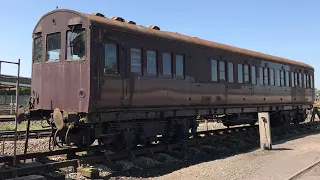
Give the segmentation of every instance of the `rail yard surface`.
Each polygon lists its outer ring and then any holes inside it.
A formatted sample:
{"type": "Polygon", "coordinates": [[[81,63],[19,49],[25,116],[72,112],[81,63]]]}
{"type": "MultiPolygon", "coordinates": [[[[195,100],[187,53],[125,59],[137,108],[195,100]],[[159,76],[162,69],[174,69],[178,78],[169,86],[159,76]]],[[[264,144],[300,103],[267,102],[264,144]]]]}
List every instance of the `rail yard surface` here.
{"type": "MultiPolygon", "coordinates": [[[[320,134],[316,134],[296,139],[278,142],[278,144],[273,146],[273,150],[269,151],[261,151],[260,149],[247,153],[237,155],[216,161],[205,162],[203,163],[185,168],[154,179],[230,179],[228,180],[234,179],[241,180],[239,179],[282,180],[290,178],[294,174],[300,171],[311,164],[320,159],[320,134]]],[[[319,165],[307,174],[299,179],[309,179],[311,178],[320,179],[319,165]]]]}
{"type": "Polygon", "coordinates": [[[292,179],[299,180],[315,180],[319,179],[320,175],[320,166],[319,164],[317,165],[312,167],[305,172],[304,172],[300,175],[295,178],[292,179]]]}
{"type": "MultiPolygon", "coordinates": [[[[96,168],[99,172],[100,177],[104,179],[203,179],[285,179],[293,175],[312,163],[318,158],[317,154],[319,151],[319,133],[320,123],[312,124],[296,126],[293,125],[286,128],[279,128],[273,129],[273,137],[275,144],[272,151],[266,151],[256,150],[259,146],[259,139],[254,128],[247,129],[246,132],[224,131],[224,135],[213,135],[211,140],[192,146],[188,146],[171,151],[152,154],[145,154],[141,156],[134,156],[109,162],[104,160],[101,155],[92,154],[88,159],[98,159],[99,163],[90,163],[90,166],[96,168]]],[[[87,179],[78,172],[78,174],[73,167],[60,168],[59,174],[64,174],[66,179],[87,179]]],[[[45,149],[39,148],[39,143],[48,144],[41,140],[39,141],[31,141],[30,144],[33,153],[37,149],[40,151],[45,149]]],[[[56,162],[64,162],[68,161],[65,156],[58,155],[48,158],[56,162]]]]}

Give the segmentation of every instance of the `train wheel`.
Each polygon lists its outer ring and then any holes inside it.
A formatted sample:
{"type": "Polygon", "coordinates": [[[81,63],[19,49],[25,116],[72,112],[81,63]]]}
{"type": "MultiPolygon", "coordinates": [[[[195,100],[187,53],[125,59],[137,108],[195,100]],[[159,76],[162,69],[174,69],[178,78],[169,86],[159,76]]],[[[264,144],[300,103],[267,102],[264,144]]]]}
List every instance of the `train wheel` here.
{"type": "Polygon", "coordinates": [[[75,146],[76,146],[81,149],[87,149],[92,145],[95,140],[94,136],[93,135],[90,130],[80,129],[81,130],[77,130],[77,132],[72,132],[70,135],[71,142],[73,142],[75,146]]]}
{"type": "Polygon", "coordinates": [[[119,151],[127,149],[131,149],[137,146],[138,142],[137,131],[136,129],[124,129],[126,130],[122,130],[120,134],[116,136],[115,135],[111,144],[111,149],[117,151],[119,151]]]}

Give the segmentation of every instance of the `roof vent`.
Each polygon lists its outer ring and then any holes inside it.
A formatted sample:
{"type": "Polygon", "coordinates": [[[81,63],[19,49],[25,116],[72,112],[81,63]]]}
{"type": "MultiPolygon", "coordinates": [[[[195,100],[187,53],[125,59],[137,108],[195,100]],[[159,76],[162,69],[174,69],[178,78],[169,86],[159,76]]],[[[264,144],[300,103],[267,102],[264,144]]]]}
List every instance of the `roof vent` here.
{"type": "Polygon", "coordinates": [[[148,28],[155,29],[156,30],[160,30],[160,27],[152,25],[149,25],[148,28]]]}
{"type": "Polygon", "coordinates": [[[105,17],[104,14],[100,13],[92,13],[92,15],[101,17],[105,17]]]}
{"type": "Polygon", "coordinates": [[[115,16],[111,16],[113,17],[110,17],[110,19],[122,22],[124,22],[124,19],[120,17],[115,16]]]}
{"type": "Polygon", "coordinates": [[[126,23],[131,24],[132,24],[136,25],[136,22],[132,21],[126,21],[126,23]]]}

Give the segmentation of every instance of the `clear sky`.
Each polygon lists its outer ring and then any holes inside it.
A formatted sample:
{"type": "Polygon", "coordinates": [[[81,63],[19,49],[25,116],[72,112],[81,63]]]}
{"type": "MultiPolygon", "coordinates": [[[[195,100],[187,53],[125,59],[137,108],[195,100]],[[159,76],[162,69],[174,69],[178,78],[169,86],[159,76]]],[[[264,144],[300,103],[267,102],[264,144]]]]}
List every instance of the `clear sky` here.
{"type": "MultiPolygon", "coordinates": [[[[315,83],[317,88],[320,89],[320,84],[318,81],[320,74],[318,70],[320,65],[320,15],[319,10],[320,4],[319,0],[300,1],[296,0],[284,0],[280,1],[276,0],[261,1],[253,0],[226,0],[222,1],[210,0],[163,0],[159,1],[135,0],[129,0],[125,1],[121,0],[91,0],[87,1],[73,0],[52,0],[48,1],[32,0],[12,0],[1,2],[0,21],[1,25],[0,32],[0,60],[6,60],[15,61],[20,57],[22,62],[21,75],[31,77],[32,39],[32,32],[35,25],[42,15],[58,7],[75,10],[87,13],[100,12],[104,14],[108,17],[113,16],[119,16],[129,20],[133,20],[139,25],[157,25],[163,30],[171,31],[244,48],[300,61],[312,65],[315,69],[315,83]]],[[[2,66],[2,73],[11,74],[16,74],[15,66],[2,66]]]]}

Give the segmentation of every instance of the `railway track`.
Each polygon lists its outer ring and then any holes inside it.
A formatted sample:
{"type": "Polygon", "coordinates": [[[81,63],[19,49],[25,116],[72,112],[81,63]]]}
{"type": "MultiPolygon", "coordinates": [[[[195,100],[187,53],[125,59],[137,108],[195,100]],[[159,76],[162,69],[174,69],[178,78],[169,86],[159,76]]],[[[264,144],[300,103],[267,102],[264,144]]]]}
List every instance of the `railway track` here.
{"type": "Polygon", "coordinates": [[[307,167],[306,167],[300,171],[296,173],[287,179],[288,180],[295,180],[299,179],[305,175],[309,172],[314,168],[319,165],[320,165],[320,160],[317,161],[313,163],[307,167]]]}
{"type": "Polygon", "coordinates": [[[0,122],[11,122],[15,121],[15,117],[13,116],[0,116],[0,122]]]}
{"type": "MultiPolygon", "coordinates": [[[[29,138],[32,139],[36,139],[45,137],[49,137],[51,133],[51,129],[44,129],[40,130],[31,130],[29,133],[29,138]]],[[[14,141],[14,131],[0,131],[0,141],[14,141]]],[[[21,140],[25,139],[26,136],[25,131],[17,131],[17,140],[21,140]]],[[[207,121],[208,123],[212,122],[216,122],[216,120],[209,120],[207,121]]],[[[205,121],[199,121],[199,123],[201,123],[205,124],[205,121]]],[[[1,119],[0,121],[1,123],[1,119]]],[[[14,122],[14,119],[13,120],[14,122]]]]}
{"type": "MultiPolygon", "coordinates": [[[[39,130],[30,130],[29,133],[29,138],[32,139],[37,139],[45,137],[49,137],[51,133],[51,129],[43,129],[39,130]]],[[[14,137],[15,133],[14,131],[0,131],[0,141],[14,141],[14,137]]],[[[26,138],[26,131],[17,131],[17,140],[22,140],[26,138]]]]}
{"type": "MultiPolygon", "coordinates": [[[[15,116],[13,115],[9,115],[1,116],[0,114],[0,122],[14,122],[15,120],[15,116]]],[[[32,120],[35,121],[42,121],[40,120],[32,120]]]]}
{"type": "MultiPolygon", "coordinates": [[[[145,147],[141,147],[129,151],[125,151],[117,153],[106,154],[97,146],[93,146],[89,155],[81,156],[77,156],[76,153],[82,151],[76,148],[56,150],[49,152],[31,153],[24,155],[23,154],[16,156],[18,161],[30,159],[35,160],[40,164],[27,166],[23,164],[13,168],[9,166],[12,161],[13,156],[4,156],[0,157],[0,163],[7,165],[6,169],[2,171],[0,169],[0,177],[6,178],[10,178],[14,176],[22,176],[28,174],[34,174],[53,171],[60,168],[72,166],[76,169],[79,166],[89,164],[106,163],[122,159],[131,158],[139,156],[152,156],[155,154],[162,152],[170,152],[176,150],[182,150],[191,147],[209,144],[214,144],[219,146],[223,144],[229,149],[238,148],[248,148],[247,145],[252,145],[249,147],[257,147],[259,138],[258,133],[258,126],[248,127],[239,127],[228,129],[222,129],[198,132],[197,137],[181,142],[169,144],[158,144],[145,147]],[[48,161],[47,157],[56,156],[61,156],[65,155],[69,158],[64,161],[48,161]],[[241,139],[241,143],[234,143],[237,139],[241,139]],[[250,139],[254,139],[253,144],[250,143],[250,139]]],[[[282,138],[291,133],[295,134],[299,134],[309,133],[315,130],[320,126],[320,122],[313,122],[311,123],[306,123],[298,125],[290,125],[282,127],[272,128],[273,139],[282,138]]]]}

